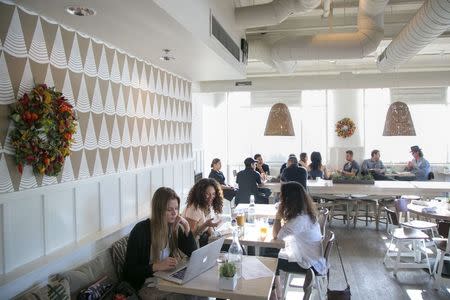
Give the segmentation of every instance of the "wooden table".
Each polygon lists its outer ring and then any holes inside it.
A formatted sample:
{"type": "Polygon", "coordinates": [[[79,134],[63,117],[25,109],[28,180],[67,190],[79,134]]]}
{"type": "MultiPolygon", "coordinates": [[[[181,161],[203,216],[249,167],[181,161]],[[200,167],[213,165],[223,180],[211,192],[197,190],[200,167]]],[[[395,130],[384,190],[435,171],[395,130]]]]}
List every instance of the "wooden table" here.
{"type": "MultiPolygon", "coordinates": [[[[446,195],[446,193],[450,193],[450,182],[444,182],[428,181],[424,182],[418,181],[375,181],[374,185],[356,184],[335,184],[330,180],[321,180],[317,181],[313,180],[308,180],[307,185],[308,189],[311,194],[357,194],[378,195],[382,196],[389,195],[401,195],[412,194],[426,197],[446,195]]],[[[272,192],[279,192],[280,190],[281,183],[265,183],[262,187],[268,188],[272,190],[272,192]]]]}
{"type": "MultiPolygon", "coordinates": [[[[247,280],[240,278],[238,284],[237,289],[233,291],[222,290],[218,288],[218,271],[217,266],[215,266],[197,277],[183,285],[179,285],[162,279],[158,279],[157,287],[161,290],[177,293],[218,298],[242,300],[266,300],[269,298],[275,274],[269,277],[247,280]]],[[[261,262],[272,271],[275,273],[277,262],[277,258],[261,257],[257,257],[261,262]]],[[[248,257],[244,256],[242,268],[245,268],[246,258],[248,257]]]]}

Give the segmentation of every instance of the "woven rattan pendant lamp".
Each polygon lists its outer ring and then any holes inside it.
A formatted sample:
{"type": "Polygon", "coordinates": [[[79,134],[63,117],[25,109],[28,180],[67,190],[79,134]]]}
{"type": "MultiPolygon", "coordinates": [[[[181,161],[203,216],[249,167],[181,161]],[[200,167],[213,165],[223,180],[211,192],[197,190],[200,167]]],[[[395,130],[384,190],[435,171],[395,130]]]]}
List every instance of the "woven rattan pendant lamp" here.
{"type": "Polygon", "coordinates": [[[283,103],[277,103],[272,106],[266,124],[264,135],[267,136],[295,136],[294,130],[290,113],[288,107],[283,103]]]}
{"type": "Polygon", "coordinates": [[[414,136],[416,135],[414,126],[409,109],[406,103],[398,101],[391,104],[387,112],[383,134],[383,136],[414,136]]]}

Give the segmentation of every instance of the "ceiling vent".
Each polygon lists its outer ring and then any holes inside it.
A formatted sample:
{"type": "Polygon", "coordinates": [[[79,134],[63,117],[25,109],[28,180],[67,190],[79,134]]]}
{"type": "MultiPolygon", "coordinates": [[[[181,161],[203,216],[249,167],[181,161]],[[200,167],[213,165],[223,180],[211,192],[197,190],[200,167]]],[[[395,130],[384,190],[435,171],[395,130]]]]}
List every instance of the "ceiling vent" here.
{"type": "Polygon", "coordinates": [[[447,98],[447,87],[432,87],[428,88],[390,88],[391,99],[391,103],[398,101],[404,102],[408,104],[446,104],[447,98]]]}
{"type": "Polygon", "coordinates": [[[227,33],[214,16],[215,15],[211,15],[211,33],[239,62],[240,60],[240,50],[239,46],[235,43],[228,33],[227,33]]]}

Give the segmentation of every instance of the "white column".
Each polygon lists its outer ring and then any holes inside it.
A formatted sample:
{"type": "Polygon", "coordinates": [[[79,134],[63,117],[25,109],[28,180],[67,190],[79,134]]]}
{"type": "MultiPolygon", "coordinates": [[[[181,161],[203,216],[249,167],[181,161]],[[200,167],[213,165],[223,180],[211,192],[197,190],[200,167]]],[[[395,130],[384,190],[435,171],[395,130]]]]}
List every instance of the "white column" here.
{"type": "Polygon", "coordinates": [[[345,161],[345,151],[350,150],[354,151],[354,159],[360,163],[362,162],[364,153],[364,142],[363,144],[364,132],[363,105],[363,89],[343,89],[339,90],[328,90],[328,108],[329,148],[329,160],[328,165],[332,168],[337,169],[341,169],[345,161]],[[352,119],[356,126],[356,132],[350,137],[346,138],[338,137],[334,130],[337,122],[346,117],[352,119]]]}

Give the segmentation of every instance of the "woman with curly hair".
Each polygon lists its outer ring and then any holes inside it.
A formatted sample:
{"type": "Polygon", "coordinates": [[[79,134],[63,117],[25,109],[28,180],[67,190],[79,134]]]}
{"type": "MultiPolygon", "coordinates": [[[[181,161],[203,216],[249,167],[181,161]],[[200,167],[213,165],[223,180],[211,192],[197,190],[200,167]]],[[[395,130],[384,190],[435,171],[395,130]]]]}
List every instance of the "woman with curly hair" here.
{"type": "Polygon", "coordinates": [[[322,237],[318,221],[317,212],[312,200],[302,185],[296,182],[287,182],[281,186],[280,203],[273,226],[273,239],[282,239],[285,243],[285,248],[281,249],[278,256],[278,263],[276,273],[275,286],[277,293],[272,293],[272,299],[277,299],[281,294],[279,274],[280,269],[287,272],[305,273],[311,267],[316,274],[326,274],[327,268],[326,261],[322,254],[321,241],[322,237]],[[281,224],[283,219],[284,225],[281,224]]]}
{"type": "Polygon", "coordinates": [[[222,213],[223,203],[223,193],[219,183],[216,180],[208,178],[203,178],[192,187],[187,198],[187,206],[183,214],[188,222],[193,233],[201,246],[207,242],[207,238],[212,234],[212,228],[216,227],[221,222],[214,222],[214,214],[218,214],[222,213]]]}

